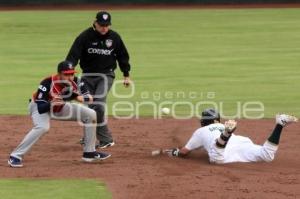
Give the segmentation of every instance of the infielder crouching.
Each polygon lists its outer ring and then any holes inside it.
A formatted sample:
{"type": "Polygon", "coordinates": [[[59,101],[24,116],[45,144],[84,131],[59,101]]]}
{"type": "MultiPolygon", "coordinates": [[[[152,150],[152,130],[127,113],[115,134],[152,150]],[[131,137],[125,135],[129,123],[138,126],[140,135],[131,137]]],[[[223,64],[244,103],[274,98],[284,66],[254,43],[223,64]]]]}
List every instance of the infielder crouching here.
{"type": "Polygon", "coordinates": [[[36,93],[34,93],[29,106],[29,110],[34,126],[29,133],[28,133],[20,144],[10,155],[8,163],[11,167],[23,167],[22,158],[38,140],[43,135],[49,131],[50,125],[50,119],[69,121],[81,121],[84,125],[84,138],[86,143],[84,146],[82,160],[86,162],[92,162],[106,159],[110,157],[110,154],[103,153],[95,151],[96,137],[96,123],[97,119],[96,112],[93,110],[80,104],[70,102],[72,99],[82,103],[92,103],[93,99],[86,88],[84,83],[74,76],[75,71],[73,64],[67,61],[64,61],[58,64],[58,73],[44,79],[41,83],[36,93]]]}
{"type": "Polygon", "coordinates": [[[171,156],[184,157],[191,151],[202,147],[208,152],[209,160],[212,163],[222,164],[236,162],[258,162],[260,161],[271,162],[274,158],[277,151],[281,133],[283,128],[288,124],[299,121],[296,117],[283,114],[276,115],[276,125],[272,133],[266,142],[262,146],[254,144],[249,138],[233,134],[233,133],[237,126],[237,122],[233,120],[226,121],[225,124],[220,123],[220,115],[215,109],[208,109],[202,112],[201,125],[202,127],[195,131],[190,139],[184,147],[180,149],[176,148],[167,150],[165,151],[171,156]]]}

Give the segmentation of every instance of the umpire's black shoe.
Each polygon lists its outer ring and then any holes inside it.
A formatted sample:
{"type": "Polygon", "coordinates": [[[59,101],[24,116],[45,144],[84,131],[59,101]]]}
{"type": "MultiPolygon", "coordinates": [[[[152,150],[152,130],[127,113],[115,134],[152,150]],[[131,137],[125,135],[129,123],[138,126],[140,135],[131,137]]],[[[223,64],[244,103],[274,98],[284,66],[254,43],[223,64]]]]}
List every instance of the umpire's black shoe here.
{"type": "Polygon", "coordinates": [[[114,141],[108,142],[103,142],[99,141],[101,142],[97,145],[96,144],[96,148],[101,148],[102,149],[110,147],[115,145],[114,141]]]}

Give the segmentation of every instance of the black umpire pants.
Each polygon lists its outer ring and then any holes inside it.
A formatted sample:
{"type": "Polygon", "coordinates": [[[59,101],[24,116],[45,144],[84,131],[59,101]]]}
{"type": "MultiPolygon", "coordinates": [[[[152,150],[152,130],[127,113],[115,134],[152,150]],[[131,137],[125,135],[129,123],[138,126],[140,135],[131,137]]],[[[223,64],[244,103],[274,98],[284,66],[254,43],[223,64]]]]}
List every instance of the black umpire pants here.
{"type": "Polygon", "coordinates": [[[94,103],[88,106],[93,109],[94,109],[97,115],[97,139],[102,142],[112,142],[113,140],[112,135],[107,125],[107,122],[105,117],[106,105],[106,99],[114,80],[114,75],[112,74],[93,74],[91,75],[83,74],[82,79],[83,81],[86,85],[90,93],[93,97],[94,99],[94,103]]]}

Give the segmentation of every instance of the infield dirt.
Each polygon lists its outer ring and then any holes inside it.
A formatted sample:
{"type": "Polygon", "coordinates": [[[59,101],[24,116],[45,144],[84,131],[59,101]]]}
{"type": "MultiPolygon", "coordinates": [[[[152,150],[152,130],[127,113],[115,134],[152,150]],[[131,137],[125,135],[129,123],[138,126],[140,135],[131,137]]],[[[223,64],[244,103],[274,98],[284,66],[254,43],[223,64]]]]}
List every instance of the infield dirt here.
{"type": "MultiPolygon", "coordinates": [[[[0,116],[0,134],[1,138],[0,153],[0,178],[90,178],[103,180],[113,194],[113,198],[218,198],[300,198],[300,164],[299,153],[300,149],[299,130],[300,124],[294,124],[284,129],[278,153],[275,160],[271,163],[239,163],[223,165],[215,165],[209,164],[206,153],[200,150],[193,153],[186,159],[171,158],[166,156],[152,157],[151,150],[163,147],[174,147],[183,145],[195,129],[199,127],[198,119],[186,120],[177,120],[168,118],[157,120],[148,118],[127,120],[117,120],[112,118],[108,121],[116,141],[115,146],[105,150],[112,153],[112,158],[104,162],[96,164],[81,163],[82,149],[78,142],[82,135],[82,128],[75,122],[68,122],[52,121],[50,131],[44,136],[38,142],[24,159],[24,168],[18,169],[8,168],[7,159],[11,151],[21,140],[30,129],[32,124],[29,116],[0,116]]],[[[261,144],[265,141],[274,126],[274,121],[269,119],[261,120],[239,120],[237,134],[248,136],[255,142],[261,144]]]]}
{"type": "MultiPolygon", "coordinates": [[[[82,148],[78,143],[82,135],[82,128],[75,122],[64,122],[52,121],[50,131],[33,147],[31,151],[24,159],[24,168],[14,169],[7,166],[7,159],[9,154],[23,138],[32,126],[30,116],[0,116],[0,178],[41,178],[45,179],[58,178],[90,178],[104,180],[115,199],[147,199],[198,198],[209,199],[245,198],[276,199],[289,198],[293,199],[300,198],[300,160],[299,156],[300,146],[299,131],[300,123],[291,125],[284,130],[276,159],[271,163],[239,163],[223,165],[210,165],[206,153],[200,150],[193,153],[186,159],[170,158],[165,156],[151,157],[151,151],[158,148],[183,146],[195,129],[199,127],[199,123],[196,119],[188,120],[177,120],[168,118],[157,120],[146,118],[135,120],[118,120],[111,118],[109,124],[116,142],[115,146],[105,150],[112,153],[112,158],[99,164],[87,164],[81,162],[82,148]]],[[[153,9],[222,8],[279,8],[300,7],[300,3],[299,4],[262,5],[240,6],[236,5],[222,6],[170,6],[154,5],[149,7],[135,6],[130,7],[122,6],[115,7],[111,6],[89,5],[84,7],[80,5],[72,7],[68,6],[1,6],[0,10],[66,10],[127,9],[153,9]]],[[[254,142],[261,144],[266,140],[274,126],[274,121],[269,119],[261,120],[239,120],[237,134],[250,137],[254,142]]]]}

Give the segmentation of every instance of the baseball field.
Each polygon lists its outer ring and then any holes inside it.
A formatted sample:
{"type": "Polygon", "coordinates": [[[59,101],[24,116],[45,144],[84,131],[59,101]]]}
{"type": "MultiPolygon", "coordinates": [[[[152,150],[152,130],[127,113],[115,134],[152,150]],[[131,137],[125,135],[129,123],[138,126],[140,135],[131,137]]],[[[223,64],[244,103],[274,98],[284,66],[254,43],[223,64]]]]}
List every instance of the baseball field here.
{"type": "MultiPolygon", "coordinates": [[[[300,162],[298,158],[300,149],[299,132],[300,124],[291,125],[285,129],[275,162],[269,163],[214,165],[209,164],[207,156],[203,151],[198,151],[185,159],[180,159],[165,157],[151,157],[150,151],[157,148],[182,146],[199,125],[196,117],[203,108],[213,106],[219,109],[225,116],[238,119],[238,134],[250,137],[257,143],[262,144],[270,133],[274,125],[274,115],[279,112],[300,116],[300,69],[300,8],[228,9],[157,9],[111,10],[113,27],[121,34],[131,55],[133,85],[127,90],[116,80],[108,100],[109,125],[116,140],[116,146],[106,149],[114,156],[109,160],[100,164],[83,164],[80,160],[82,149],[78,142],[82,135],[82,129],[74,122],[51,122],[51,130],[33,148],[25,158],[25,168],[14,169],[7,167],[7,159],[11,151],[20,141],[31,127],[31,121],[27,110],[28,100],[43,78],[56,72],[57,63],[64,59],[74,39],[81,31],[90,26],[98,9],[94,10],[82,11],[67,10],[61,11],[50,10],[36,11],[0,11],[0,69],[1,73],[0,86],[2,93],[0,100],[0,199],[52,198],[173,198],[300,198],[300,162]],[[159,112],[161,107],[171,108],[171,115],[160,117],[159,112]]],[[[122,80],[122,75],[117,68],[117,80],[122,80]]]]}

